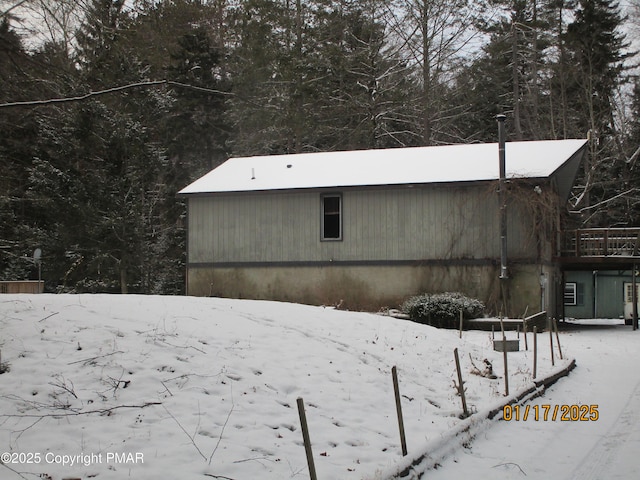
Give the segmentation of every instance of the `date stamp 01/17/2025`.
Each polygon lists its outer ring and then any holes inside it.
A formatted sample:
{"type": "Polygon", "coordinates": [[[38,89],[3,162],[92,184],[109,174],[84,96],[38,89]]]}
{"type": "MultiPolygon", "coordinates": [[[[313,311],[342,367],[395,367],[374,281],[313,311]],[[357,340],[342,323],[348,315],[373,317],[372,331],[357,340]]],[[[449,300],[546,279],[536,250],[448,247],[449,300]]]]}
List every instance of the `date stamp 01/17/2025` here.
{"type": "Polygon", "coordinates": [[[558,404],[554,405],[546,404],[540,405],[505,405],[503,408],[503,419],[506,421],[526,421],[530,420],[537,421],[559,421],[566,422],[589,421],[593,422],[599,419],[598,405],[558,404]]]}

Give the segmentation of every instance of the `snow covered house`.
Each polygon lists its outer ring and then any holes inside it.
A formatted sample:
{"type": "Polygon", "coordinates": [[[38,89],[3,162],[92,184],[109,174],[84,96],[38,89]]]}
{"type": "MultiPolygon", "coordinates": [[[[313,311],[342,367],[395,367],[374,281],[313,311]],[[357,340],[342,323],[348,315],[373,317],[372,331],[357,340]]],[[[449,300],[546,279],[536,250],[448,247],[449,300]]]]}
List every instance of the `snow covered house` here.
{"type": "Polygon", "coordinates": [[[188,201],[187,294],[280,300],[312,304],[341,304],[346,308],[369,310],[396,306],[407,296],[427,292],[460,291],[484,301],[491,307],[516,316],[562,305],[562,276],[556,261],[560,212],[564,207],[586,148],[586,139],[506,143],[508,280],[500,281],[501,261],[500,208],[497,192],[499,176],[498,143],[232,158],[179,192],[188,201]]]}

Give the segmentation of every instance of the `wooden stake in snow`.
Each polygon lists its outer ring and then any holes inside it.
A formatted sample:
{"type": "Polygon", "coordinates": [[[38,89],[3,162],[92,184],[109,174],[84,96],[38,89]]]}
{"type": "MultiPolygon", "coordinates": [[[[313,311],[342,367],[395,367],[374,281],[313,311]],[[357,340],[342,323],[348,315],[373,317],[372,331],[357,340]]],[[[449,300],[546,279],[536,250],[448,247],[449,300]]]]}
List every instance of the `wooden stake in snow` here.
{"type": "Polygon", "coordinates": [[[398,379],[397,374],[397,370],[396,366],[392,366],[392,376],[394,389],[397,414],[398,419],[402,453],[403,457],[407,455],[407,449],[405,433],[403,419],[398,379]]]}
{"type": "Polygon", "coordinates": [[[458,380],[458,389],[461,397],[464,416],[465,418],[469,416],[468,408],[467,407],[465,394],[464,387],[464,383],[462,377],[458,351],[457,347],[454,350],[454,355],[457,372],[458,380]]]}
{"type": "Polygon", "coordinates": [[[537,375],[537,328],[538,327],[534,326],[533,331],[533,348],[534,352],[533,361],[533,378],[535,379],[537,375]]]}
{"type": "Polygon", "coordinates": [[[503,355],[504,367],[505,389],[505,396],[509,396],[508,373],[507,348],[507,344],[503,321],[501,314],[500,313],[499,319],[501,328],[503,345],[503,355]]]}
{"type": "Polygon", "coordinates": [[[528,351],[528,346],[527,331],[527,327],[526,320],[523,320],[523,330],[525,347],[525,351],[528,351]]]}
{"type": "Polygon", "coordinates": [[[309,433],[304,406],[303,398],[299,397],[297,400],[297,403],[303,438],[306,454],[309,471],[311,480],[317,480],[311,445],[309,433]]]}
{"type": "Polygon", "coordinates": [[[550,318],[548,319],[549,333],[550,343],[551,361],[553,367],[555,364],[553,346],[553,324],[550,318]]]}
{"type": "Polygon", "coordinates": [[[459,331],[459,338],[462,338],[463,322],[463,311],[461,308],[460,313],[459,331]]]}
{"type": "Polygon", "coordinates": [[[508,362],[507,357],[508,359],[506,336],[503,332],[503,352],[504,366],[505,388],[505,396],[509,396],[508,370],[508,362]]]}
{"type": "Polygon", "coordinates": [[[563,357],[559,337],[559,333],[556,319],[554,317],[553,322],[553,324],[556,336],[556,339],[558,347],[559,352],[559,356],[562,361],[563,357]]]}

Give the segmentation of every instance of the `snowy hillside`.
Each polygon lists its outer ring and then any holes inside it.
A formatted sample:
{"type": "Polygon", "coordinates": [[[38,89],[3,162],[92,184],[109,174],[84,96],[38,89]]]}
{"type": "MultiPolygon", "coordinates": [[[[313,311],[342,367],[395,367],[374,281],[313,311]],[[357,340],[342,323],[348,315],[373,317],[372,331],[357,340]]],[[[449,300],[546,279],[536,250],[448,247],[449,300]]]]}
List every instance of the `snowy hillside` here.
{"type": "MultiPolygon", "coordinates": [[[[319,479],[379,478],[402,459],[390,368],[397,365],[409,455],[441,440],[461,422],[462,406],[453,384],[457,381],[453,350],[459,348],[469,407],[475,412],[500,403],[504,397],[502,354],[493,351],[490,332],[469,332],[445,331],[385,316],[282,303],[185,297],[81,295],[3,295],[0,299],[0,349],[5,372],[0,375],[0,452],[4,452],[0,478],[73,478],[119,479],[202,478],[261,479],[309,478],[295,399],[303,396],[319,479]],[[490,360],[499,379],[470,374],[474,364],[482,370],[484,358],[490,360]]],[[[512,393],[531,385],[532,352],[509,353],[509,384],[512,393]]],[[[539,377],[552,371],[547,334],[539,336],[539,377]]],[[[556,360],[555,370],[567,363],[556,360]]]]}

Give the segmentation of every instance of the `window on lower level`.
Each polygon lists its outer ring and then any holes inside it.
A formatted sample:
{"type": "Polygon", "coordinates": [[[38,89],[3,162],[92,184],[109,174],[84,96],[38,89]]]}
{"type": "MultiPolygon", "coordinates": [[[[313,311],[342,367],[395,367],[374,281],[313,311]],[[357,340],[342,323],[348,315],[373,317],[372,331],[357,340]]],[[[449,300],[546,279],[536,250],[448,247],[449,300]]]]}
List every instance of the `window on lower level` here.
{"type": "Polygon", "coordinates": [[[342,199],[341,195],[324,195],[321,197],[322,207],[322,213],[321,236],[322,240],[342,240],[342,199]]]}
{"type": "Polygon", "coordinates": [[[564,290],[564,304],[567,306],[580,306],[584,305],[584,284],[576,282],[566,282],[564,290]]]}

